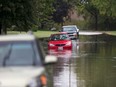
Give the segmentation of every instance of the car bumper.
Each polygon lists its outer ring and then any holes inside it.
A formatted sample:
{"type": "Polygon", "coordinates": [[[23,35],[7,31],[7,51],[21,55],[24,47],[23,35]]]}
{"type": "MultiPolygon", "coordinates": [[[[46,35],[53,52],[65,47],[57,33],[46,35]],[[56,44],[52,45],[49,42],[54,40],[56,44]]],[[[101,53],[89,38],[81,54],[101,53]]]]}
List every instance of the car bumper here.
{"type": "Polygon", "coordinates": [[[72,48],[72,46],[56,46],[52,47],[48,47],[49,51],[50,49],[61,50],[71,50],[72,48]]]}

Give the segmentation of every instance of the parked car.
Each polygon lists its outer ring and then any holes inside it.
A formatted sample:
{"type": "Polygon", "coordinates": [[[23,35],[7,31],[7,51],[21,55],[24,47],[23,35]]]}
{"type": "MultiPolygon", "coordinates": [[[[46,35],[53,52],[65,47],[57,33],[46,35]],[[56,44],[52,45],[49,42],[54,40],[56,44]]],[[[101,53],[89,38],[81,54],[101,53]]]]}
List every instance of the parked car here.
{"type": "Polygon", "coordinates": [[[44,54],[40,45],[39,42],[35,36],[26,34],[24,35],[12,35],[0,36],[0,87],[46,87],[47,83],[47,79],[45,69],[45,64],[55,63],[57,60],[58,59],[54,56],[47,55],[44,59],[44,54]]]}
{"type": "Polygon", "coordinates": [[[69,25],[65,26],[62,26],[62,28],[60,32],[67,32],[71,39],[78,39],[79,37],[79,30],[76,25],[69,25]]]}
{"type": "Polygon", "coordinates": [[[66,32],[62,32],[60,33],[52,34],[50,37],[48,44],[48,49],[53,49],[60,50],[67,49],[71,50],[72,48],[72,42],[69,37],[69,36],[66,32]]]}

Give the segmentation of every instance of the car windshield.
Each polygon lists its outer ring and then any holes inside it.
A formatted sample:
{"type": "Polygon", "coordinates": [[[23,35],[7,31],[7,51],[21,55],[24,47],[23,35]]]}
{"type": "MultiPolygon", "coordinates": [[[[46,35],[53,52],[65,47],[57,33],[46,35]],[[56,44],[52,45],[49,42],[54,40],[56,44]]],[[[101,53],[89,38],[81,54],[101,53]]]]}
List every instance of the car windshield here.
{"type": "Polygon", "coordinates": [[[41,65],[41,62],[39,57],[40,57],[38,53],[36,53],[37,51],[36,49],[38,48],[34,46],[37,46],[33,44],[35,43],[33,42],[24,41],[20,42],[1,42],[0,45],[0,66],[28,66],[37,65],[41,65]]]}
{"type": "Polygon", "coordinates": [[[50,38],[50,40],[68,40],[69,39],[67,34],[54,34],[56,35],[52,35],[50,38]]]}
{"type": "Polygon", "coordinates": [[[74,27],[63,27],[63,31],[65,32],[76,31],[76,28],[74,27]]]}

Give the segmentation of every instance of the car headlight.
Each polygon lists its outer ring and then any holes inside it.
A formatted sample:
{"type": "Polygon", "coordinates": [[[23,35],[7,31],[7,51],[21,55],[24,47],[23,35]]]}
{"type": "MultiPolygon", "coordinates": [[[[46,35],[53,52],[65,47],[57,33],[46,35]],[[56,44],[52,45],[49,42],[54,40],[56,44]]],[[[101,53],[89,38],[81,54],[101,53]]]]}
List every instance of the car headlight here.
{"type": "Polygon", "coordinates": [[[71,41],[70,41],[66,43],[66,46],[70,46],[71,45],[71,41]]]}
{"type": "Polygon", "coordinates": [[[46,75],[42,74],[41,76],[31,79],[27,86],[25,87],[46,87],[47,83],[47,79],[46,75]]]}
{"type": "Polygon", "coordinates": [[[56,46],[53,44],[49,44],[49,46],[56,46]]]}

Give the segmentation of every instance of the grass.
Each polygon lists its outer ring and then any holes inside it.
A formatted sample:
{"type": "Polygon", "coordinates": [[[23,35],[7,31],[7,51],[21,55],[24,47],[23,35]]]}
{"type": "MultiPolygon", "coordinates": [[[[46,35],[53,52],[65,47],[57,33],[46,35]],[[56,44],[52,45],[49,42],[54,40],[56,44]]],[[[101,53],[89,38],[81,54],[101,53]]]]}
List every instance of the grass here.
{"type": "Polygon", "coordinates": [[[57,33],[56,31],[36,31],[38,32],[34,32],[34,35],[40,38],[43,37],[48,37],[52,34],[57,33]]]}
{"type": "Polygon", "coordinates": [[[26,32],[22,32],[16,31],[8,31],[6,32],[10,35],[15,34],[26,34],[26,32]]]}
{"type": "Polygon", "coordinates": [[[105,31],[107,32],[103,32],[106,34],[116,36],[116,31],[105,31]]]}
{"type": "MultiPolygon", "coordinates": [[[[37,32],[33,32],[35,36],[39,38],[44,37],[48,37],[52,34],[57,33],[57,31],[46,31],[38,30],[37,32]]],[[[8,31],[9,36],[11,34],[26,34],[26,32],[13,31],[8,31]]]]}
{"type": "MultiPolygon", "coordinates": [[[[39,30],[37,32],[33,32],[36,37],[40,38],[44,37],[48,37],[52,34],[59,32],[57,31],[47,31],[43,30],[45,31],[39,30]]],[[[110,35],[116,36],[116,31],[103,31],[103,33],[110,35]]],[[[8,34],[26,34],[26,32],[22,32],[14,31],[8,31],[8,34]]]]}

